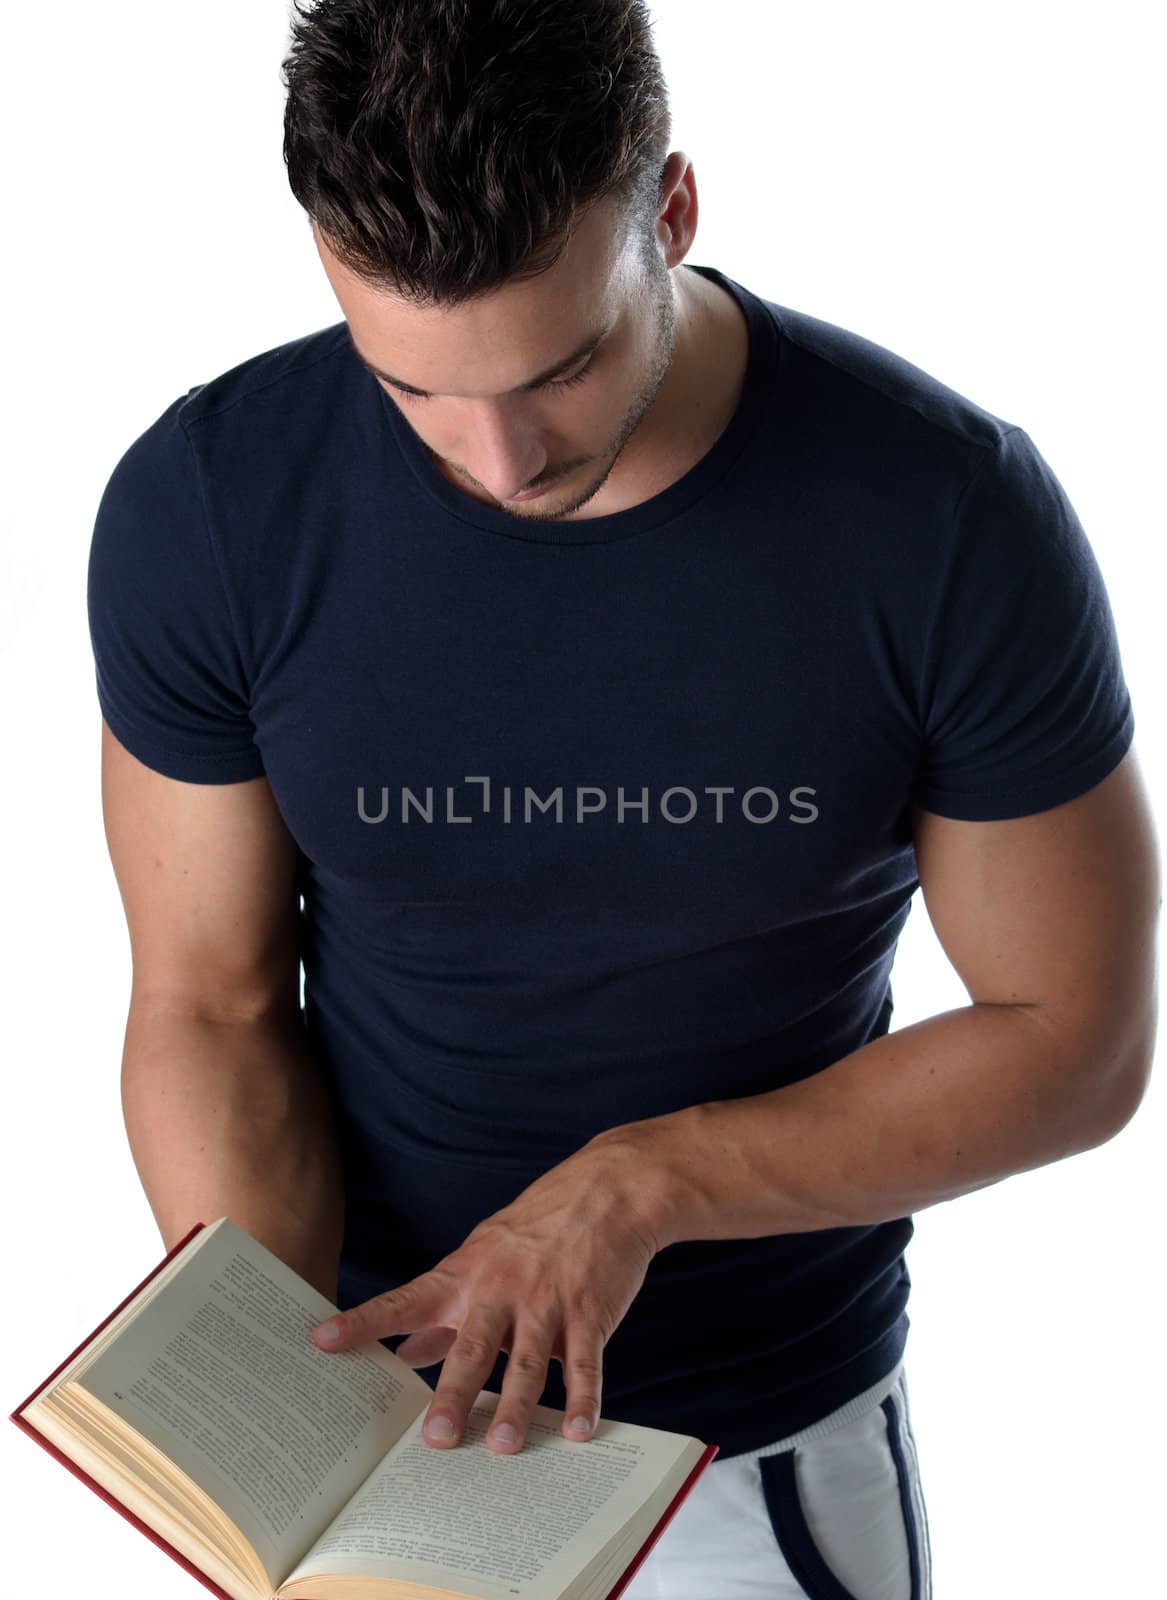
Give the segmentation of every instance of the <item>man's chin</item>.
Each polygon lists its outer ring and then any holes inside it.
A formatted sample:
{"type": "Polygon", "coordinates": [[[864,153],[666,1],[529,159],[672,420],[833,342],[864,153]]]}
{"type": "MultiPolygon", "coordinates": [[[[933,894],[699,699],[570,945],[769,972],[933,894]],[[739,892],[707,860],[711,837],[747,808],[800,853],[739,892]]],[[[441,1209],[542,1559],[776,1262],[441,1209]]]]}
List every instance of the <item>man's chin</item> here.
{"type": "Polygon", "coordinates": [[[596,474],[591,480],[583,480],[582,488],[573,480],[584,471],[582,465],[551,484],[546,492],[527,501],[517,500],[498,502],[500,508],[526,520],[560,520],[581,509],[593,500],[610,476],[615,462],[615,457],[596,472],[593,463],[586,463],[596,474]]]}

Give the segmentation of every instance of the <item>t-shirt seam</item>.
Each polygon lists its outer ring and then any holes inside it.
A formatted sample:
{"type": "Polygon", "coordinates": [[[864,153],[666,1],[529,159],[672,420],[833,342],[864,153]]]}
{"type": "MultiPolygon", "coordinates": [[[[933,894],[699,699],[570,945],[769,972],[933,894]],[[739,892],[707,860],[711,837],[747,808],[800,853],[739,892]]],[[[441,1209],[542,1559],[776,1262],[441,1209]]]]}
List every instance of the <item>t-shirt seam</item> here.
{"type": "Polygon", "coordinates": [[[180,425],[190,454],[199,496],[203,533],[220,586],[236,653],[243,670],[247,689],[248,715],[251,715],[251,687],[255,674],[242,649],[239,621],[228,585],[222,556],[212,530],[209,501],[204,478],[193,442],[186,424],[180,418],[180,425]]]}
{"type": "MultiPolygon", "coordinates": [[[[244,393],[189,418],[190,425],[204,421],[208,421],[226,414],[240,405],[262,394],[267,390],[334,357],[345,349],[340,337],[344,330],[343,325],[339,331],[334,330],[330,347],[316,357],[301,362],[283,372],[247,389],[244,393]]],[[[186,430],[188,423],[183,421],[182,425],[186,430]]]]}
{"type": "Polygon", "coordinates": [[[565,538],[561,536],[546,538],[486,526],[461,510],[447,504],[417,470],[418,463],[407,458],[398,441],[394,441],[422,490],[444,514],[479,533],[486,533],[518,543],[569,548],[593,548],[598,545],[615,544],[653,533],[688,515],[705,500],[709,493],[718,487],[752,442],[761,424],[764,402],[760,400],[758,414],[753,424],[716,476],[688,502],[652,522],[606,538],[565,538]]]}
{"type": "Polygon", "coordinates": [[[926,736],[926,716],[923,693],[928,688],[933,668],[933,647],[945,598],[949,591],[952,569],[957,557],[960,521],[963,504],[972,486],[988,465],[999,459],[1004,440],[1014,433],[1023,432],[1019,425],[1014,425],[1005,430],[993,444],[977,446],[981,453],[955,499],[951,515],[951,531],[947,559],[937,583],[932,609],[921,646],[920,675],[917,697],[917,714],[921,746],[926,736]]]}
{"type": "Polygon", "coordinates": [[[973,791],[949,788],[934,784],[925,786],[925,793],[943,799],[962,800],[974,802],[1024,800],[1051,787],[1057,788],[1064,783],[1074,783],[1078,775],[1107,758],[1112,748],[1126,737],[1133,724],[1133,705],[1128,703],[1122,722],[1102,748],[1077,763],[1073,767],[1018,788],[1002,789],[995,787],[989,791],[973,791]]]}
{"type": "MultiPolygon", "coordinates": [[[[249,756],[261,761],[260,753],[253,743],[249,746],[243,745],[232,751],[206,752],[188,748],[181,748],[159,740],[153,730],[118,708],[113,710],[113,721],[131,730],[147,746],[160,753],[180,759],[201,762],[216,763],[237,761],[241,756],[249,756]]],[[[99,685],[99,699],[103,699],[103,710],[108,722],[111,703],[107,696],[101,696],[99,685]]]]}
{"type": "MultiPolygon", "coordinates": [[[[779,310],[773,303],[763,300],[764,305],[778,325],[782,337],[805,355],[828,366],[848,379],[877,394],[890,403],[910,412],[932,427],[963,444],[986,450],[994,449],[1009,432],[1017,431],[1016,425],[1007,425],[998,439],[988,444],[972,437],[924,410],[910,399],[891,392],[874,381],[798,338],[781,318],[779,310]]],[[[1004,419],[992,418],[999,423],[1004,419]]]]}

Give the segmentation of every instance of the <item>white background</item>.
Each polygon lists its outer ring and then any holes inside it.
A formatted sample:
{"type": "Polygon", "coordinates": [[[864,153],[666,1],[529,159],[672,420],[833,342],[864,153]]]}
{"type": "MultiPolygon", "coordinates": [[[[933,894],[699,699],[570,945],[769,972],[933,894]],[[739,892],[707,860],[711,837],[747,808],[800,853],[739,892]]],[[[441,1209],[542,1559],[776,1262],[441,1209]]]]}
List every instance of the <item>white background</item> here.
{"type": "MultiPolygon", "coordinates": [[[[130,976],[127,938],[99,817],[99,720],[85,614],[87,545],[100,492],[122,450],[176,397],[243,359],[340,319],[282,165],[280,61],[288,38],[285,0],[200,0],[198,6],[115,0],[18,8],[6,23],[6,445],[0,632],[4,654],[5,1116],[9,1134],[3,1201],[9,1320],[2,1376],[11,1411],[159,1259],[163,1251],[124,1137],[117,1080],[130,976]]],[[[1136,714],[1136,747],[1160,817],[1166,752],[1162,692],[1163,253],[1155,241],[1162,182],[1161,57],[1152,47],[1152,8],[1120,1],[1098,9],[983,0],[981,4],[781,5],[756,0],[656,0],[656,36],[672,90],[674,145],[695,162],[701,219],[690,262],[716,265],[759,294],[860,333],[905,357],[1032,437],[1071,495],[1106,578],[1136,714]]],[[[1164,1145],[1163,1085],[1154,1082],[1134,1122],[1102,1148],[919,1214],[908,1258],[914,1284],[907,1370],[930,1519],[937,1600],[1167,1595],[1162,1528],[1164,1201],[1151,1173],[1164,1145]]],[[[196,1583],[9,1423],[5,1431],[6,1585],[12,1594],[193,1597],[196,1583]]],[[[895,1029],[968,1001],[916,898],[894,971],[895,1029]]]]}

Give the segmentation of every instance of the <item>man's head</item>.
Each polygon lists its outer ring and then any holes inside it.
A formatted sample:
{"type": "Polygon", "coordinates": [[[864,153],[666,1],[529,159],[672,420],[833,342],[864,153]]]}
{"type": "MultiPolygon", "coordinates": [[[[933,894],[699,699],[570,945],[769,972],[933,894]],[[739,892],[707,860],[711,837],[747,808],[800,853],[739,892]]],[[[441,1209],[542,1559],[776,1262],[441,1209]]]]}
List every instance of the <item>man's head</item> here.
{"type": "Polygon", "coordinates": [[[669,118],[663,81],[641,0],[322,0],[293,24],[293,48],[283,66],[288,91],[284,146],[291,187],[312,220],[313,236],[359,355],[379,373],[386,389],[452,482],[483,499],[510,503],[523,489],[552,487],[520,514],[561,518],[594,496],[663,384],[673,353],[677,308],[670,270],[688,250],[697,216],[691,168],[681,152],[667,157],[669,118]],[[592,335],[605,335],[594,354],[547,376],[592,335]]]}

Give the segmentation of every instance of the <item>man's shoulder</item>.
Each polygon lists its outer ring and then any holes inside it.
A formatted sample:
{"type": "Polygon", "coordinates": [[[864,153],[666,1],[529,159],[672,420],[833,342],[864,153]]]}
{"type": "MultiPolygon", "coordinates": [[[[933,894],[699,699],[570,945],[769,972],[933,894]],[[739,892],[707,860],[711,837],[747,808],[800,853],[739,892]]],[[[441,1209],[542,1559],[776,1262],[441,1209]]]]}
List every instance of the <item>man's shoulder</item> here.
{"type": "Polygon", "coordinates": [[[905,431],[940,449],[951,443],[962,456],[967,450],[992,449],[1015,424],[997,415],[901,353],[851,329],[758,295],[778,328],[786,382],[801,392],[815,409],[825,408],[860,429],[885,424],[902,439],[905,431]]]}
{"type": "Polygon", "coordinates": [[[346,323],[341,321],[248,357],[219,374],[192,387],[178,406],[177,420],[186,428],[248,403],[284,408],[327,386],[330,376],[348,348],[346,323]]]}

